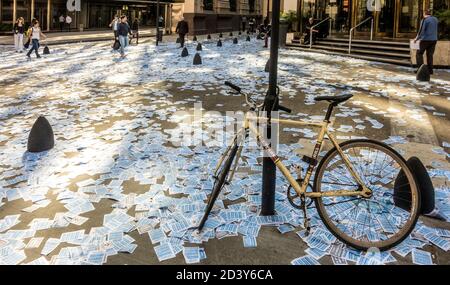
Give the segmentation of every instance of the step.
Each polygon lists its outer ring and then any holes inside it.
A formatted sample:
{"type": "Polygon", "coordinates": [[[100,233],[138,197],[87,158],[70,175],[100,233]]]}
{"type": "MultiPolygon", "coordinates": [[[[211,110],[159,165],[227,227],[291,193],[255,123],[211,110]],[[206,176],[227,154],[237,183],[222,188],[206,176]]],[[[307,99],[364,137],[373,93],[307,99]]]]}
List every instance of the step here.
{"type": "MultiPolygon", "coordinates": [[[[376,51],[365,49],[356,49],[352,47],[352,53],[357,53],[375,55],[392,57],[399,58],[410,58],[410,54],[402,53],[396,53],[384,51],[376,51]]],[[[328,45],[324,45],[317,44],[313,45],[312,49],[320,49],[327,50],[336,51],[344,53],[348,53],[348,47],[343,48],[341,47],[336,47],[328,45]]],[[[304,45],[294,44],[302,47],[310,49],[308,45],[304,45]]]]}
{"type": "MultiPolygon", "coordinates": [[[[390,41],[376,40],[372,40],[366,39],[368,40],[352,38],[352,43],[364,43],[381,45],[385,45],[390,46],[388,45],[409,47],[409,41],[390,41]]],[[[349,39],[347,38],[326,38],[324,39],[319,39],[317,40],[326,41],[343,42],[347,42],[348,44],[349,39]]]]}
{"type": "Polygon", "coordinates": [[[286,47],[292,49],[305,51],[312,52],[322,53],[335,55],[346,56],[354,58],[362,59],[370,61],[374,61],[379,62],[405,66],[411,66],[411,64],[410,60],[403,59],[399,59],[387,58],[379,56],[369,56],[358,54],[350,54],[334,50],[316,49],[309,49],[309,47],[305,45],[301,46],[299,45],[287,44],[286,47]]]}
{"type": "MultiPolygon", "coordinates": [[[[410,54],[389,52],[383,51],[375,51],[368,49],[357,49],[352,46],[351,52],[354,53],[360,53],[376,55],[387,56],[393,57],[410,58],[410,54]]],[[[315,44],[313,47],[314,48],[322,49],[333,50],[344,52],[348,53],[348,47],[344,48],[338,47],[334,47],[332,46],[315,44]]]]}
{"type": "MultiPolygon", "coordinates": [[[[356,43],[352,43],[352,48],[355,47],[371,49],[387,50],[404,52],[409,54],[410,52],[410,48],[403,47],[391,46],[371,45],[356,43]]],[[[348,42],[338,42],[328,41],[318,40],[315,44],[326,45],[339,46],[343,46],[348,48],[348,42]]]]}

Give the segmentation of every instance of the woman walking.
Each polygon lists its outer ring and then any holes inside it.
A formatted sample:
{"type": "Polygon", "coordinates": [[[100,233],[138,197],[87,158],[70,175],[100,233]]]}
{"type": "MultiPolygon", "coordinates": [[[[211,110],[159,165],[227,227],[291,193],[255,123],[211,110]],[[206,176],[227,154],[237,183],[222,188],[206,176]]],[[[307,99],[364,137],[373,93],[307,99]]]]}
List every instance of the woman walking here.
{"type": "Polygon", "coordinates": [[[40,58],[40,56],[38,52],[39,46],[40,36],[46,37],[42,32],[39,25],[39,21],[38,20],[34,20],[32,26],[30,35],[32,47],[28,52],[27,55],[28,58],[32,58],[30,56],[33,50],[34,50],[37,58],[40,58]]]}
{"type": "Polygon", "coordinates": [[[14,36],[14,43],[16,52],[23,52],[24,45],[23,41],[24,35],[24,21],[23,17],[19,17],[16,21],[13,28],[14,36]]]}

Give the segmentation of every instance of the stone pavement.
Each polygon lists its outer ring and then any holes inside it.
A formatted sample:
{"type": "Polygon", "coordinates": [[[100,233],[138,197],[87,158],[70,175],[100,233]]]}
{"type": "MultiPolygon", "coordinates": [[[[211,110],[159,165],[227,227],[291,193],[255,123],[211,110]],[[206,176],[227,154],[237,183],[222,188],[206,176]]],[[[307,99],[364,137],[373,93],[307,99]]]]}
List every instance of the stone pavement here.
{"type": "MultiPolygon", "coordinates": [[[[107,264],[160,264],[158,244],[173,243],[178,253],[175,257],[164,260],[161,264],[186,264],[178,243],[182,239],[186,248],[201,247],[207,255],[200,264],[286,264],[303,255],[311,247],[296,233],[302,230],[301,224],[283,235],[276,226],[261,226],[256,238],[257,248],[244,248],[242,235],[233,233],[201,243],[190,235],[190,230],[175,235],[172,227],[185,217],[194,218],[202,212],[194,206],[202,204],[208,189],[206,185],[215,161],[223,148],[173,146],[169,139],[175,129],[189,127],[178,122],[174,114],[178,111],[192,112],[194,103],[201,103],[205,111],[245,110],[242,97],[229,94],[223,86],[223,80],[230,80],[261,100],[267,87],[267,74],[264,69],[269,50],[261,48],[263,42],[240,42],[235,46],[227,36],[222,48],[216,47],[215,40],[203,43],[202,65],[193,67],[192,62],[196,44],[188,41],[189,57],[180,58],[181,51],[170,39],[157,48],[149,38],[147,44],[129,47],[126,60],[120,60],[107,43],[82,43],[70,45],[54,45],[50,54],[30,61],[4,47],[0,47],[5,56],[0,68],[8,71],[0,74],[0,219],[20,214],[19,222],[0,234],[0,248],[2,238],[15,237],[12,255],[6,250],[9,262],[50,262],[54,264],[92,262],[103,256],[107,264]],[[42,114],[48,118],[54,129],[56,138],[55,149],[37,156],[26,154],[26,141],[29,130],[37,116],[42,114]],[[37,247],[23,247],[34,237],[44,239],[37,247]],[[49,240],[58,243],[50,253],[43,249],[49,240]],[[111,249],[111,243],[120,242],[118,253],[111,249]],[[192,206],[196,209],[190,212],[181,210],[192,206]]],[[[449,158],[450,72],[438,69],[431,83],[417,83],[412,69],[340,57],[285,50],[280,51],[279,80],[282,104],[293,109],[292,114],[282,114],[289,119],[322,119],[327,103],[313,101],[314,96],[351,92],[355,97],[336,109],[334,123],[339,140],[362,137],[386,141],[406,157],[418,155],[432,175],[433,184],[439,191],[436,199],[448,213],[449,189],[447,174],[450,169],[449,158]]],[[[258,154],[250,153],[239,169],[240,176],[231,184],[221,199],[230,209],[220,211],[241,211],[254,218],[251,208],[258,207],[261,187],[260,162],[258,154]],[[237,200],[232,200],[231,194],[241,191],[237,200]]],[[[311,153],[311,129],[283,130],[279,137],[284,150],[304,154],[311,153]]],[[[407,240],[430,253],[434,264],[450,264],[450,252],[423,240],[407,240]]],[[[423,230],[450,229],[450,223],[422,217],[417,227],[423,230]]],[[[397,248],[391,252],[396,264],[412,264],[412,254],[400,255],[397,248]]],[[[280,178],[277,182],[278,204],[285,205],[286,181],[280,178]]],[[[280,152],[287,160],[287,165],[300,163],[300,157],[280,152]]],[[[320,264],[332,264],[333,260],[329,254],[319,259],[320,264]]],[[[316,223],[315,229],[321,229],[313,208],[311,214],[316,223]]],[[[301,220],[298,210],[291,210],[294,219],[301,220]]],[[[241,225],[246,223],[240,220],[226,225],[241,225]]]]}

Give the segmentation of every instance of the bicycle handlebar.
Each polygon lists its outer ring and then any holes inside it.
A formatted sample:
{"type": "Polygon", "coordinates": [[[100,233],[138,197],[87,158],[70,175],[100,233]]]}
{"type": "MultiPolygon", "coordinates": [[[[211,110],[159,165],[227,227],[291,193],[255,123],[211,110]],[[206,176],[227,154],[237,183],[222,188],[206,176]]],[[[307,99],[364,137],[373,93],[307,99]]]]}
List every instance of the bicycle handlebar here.
{"type": "MultiPolygon", "coordinates": [[[[259,104],[261,105],[256,104],[256,102],[250,98],[249,98],[248,94],[244,93],[243,93],[245,96],[246,102],[254,108],[261,108],[264,104],[265,103],[259,104]]],[[[233,89],[239,93],[241,93],[242,89],[238,86],[234,84],[229,81],[225,81],[224,84],[233,89]]],[[[278,104],[277,105],[276,109],[279,110],[284,111],[288,113],[291,113],[292,111],[291,109],[278,104]]]]}

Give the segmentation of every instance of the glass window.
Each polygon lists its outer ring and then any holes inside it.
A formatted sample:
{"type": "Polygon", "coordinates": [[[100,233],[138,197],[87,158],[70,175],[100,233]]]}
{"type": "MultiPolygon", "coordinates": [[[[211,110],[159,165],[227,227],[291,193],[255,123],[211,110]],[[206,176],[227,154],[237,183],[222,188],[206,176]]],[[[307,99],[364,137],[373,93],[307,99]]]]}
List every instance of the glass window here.
{"type": "Polygon", "coordinates": [[[249,0],[249,11],[250,13],[254,13],[255,11],[255,0],[249,0]]]}
{"type": "Polygon", "coordinates": [[[400,15],[399,28],[399,32],[404,33],[416,33],[419,25],[420,17],[420,13],[419,2],[415,0],[400,0],[400,15]]]}
{"type": "Polygon", "coordinates": [[[213,0],[203,0],[204,10],[213,10],[213,0]]]}
{"type": "Polygon", "coordinates": [[[430,4],[433,9],[433,15],[437,17],[439,21],[439,26],[438,30],[439,34],[439,39],[448,40],[450,39],[450,27],[449,23],[450,15],[450,0],[432,0],[430,4]]]}
{"type": "Polygon", "coordinates": [[[14,21],[13,18],[13,1],[11,0],[1,0],[1,21],[4,23],[11,23],[14,21]]]}
{"type": "Polygon", "coordinates": [[[238,1],[234,0],[229,0],[230,11],[231,11],[235,12],[237,9],[237,4],[236,2],[238,1]]]}

